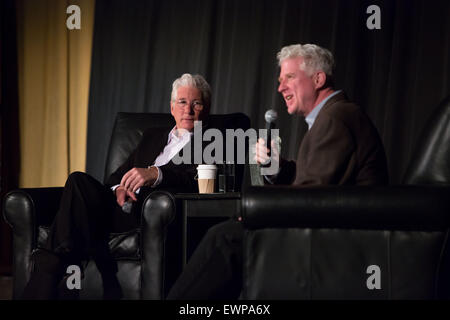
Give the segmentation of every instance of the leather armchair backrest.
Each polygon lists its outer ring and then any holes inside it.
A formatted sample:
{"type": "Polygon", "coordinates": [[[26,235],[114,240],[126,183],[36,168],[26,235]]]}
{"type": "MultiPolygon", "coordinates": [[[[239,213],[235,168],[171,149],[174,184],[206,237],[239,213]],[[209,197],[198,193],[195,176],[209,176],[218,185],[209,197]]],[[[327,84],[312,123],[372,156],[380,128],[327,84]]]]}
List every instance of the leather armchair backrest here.
{"type": "Polygon", "coordinates": [[[249,188],[243,195],[241,212],[246,230],[244,240],[243,290],[241,297],[246,299],[417,299],[450,298],[450,251],[448,234],[450,227],[450,186],[394,186],[388,187],[322,187],[301,189],[258,187],[249,188]]]}
{"type": "MultiPolygon", "coordinates": [[[[137,146],[142,136],[143,132],[149,128],[154,127],[167,127],[174,126],[175,122],[171,114],[167,113],[135,113],[119,112],[117,115],[110,142],[105,168],[104,181],[122,164],[137,146]]],[[[214,115],[209,115],[209,127],[222,129],[223,128],[235,129],[240,128],[246,131],[250,126],[250,120],[244,113],[233,113],[232,114],[214,115]]]]}
{"type": "Polygon", "coordinates": [[[405,184],[450,184],[450,96],[441,102],[427,125],[424,129],[415,152],[411,160],[403,180],[405,184]]]}
{"type": "Polygon", "coordinates": [[[133,113],[119,112],[116,117],[116,120],[113,129],[109,147],[105,169],[104,181],[123,163],[137,146],[142,137],[143,133],[149,128],[156,127],[166,127],[175,125],[175,122],[170,113],[133,113]]]}

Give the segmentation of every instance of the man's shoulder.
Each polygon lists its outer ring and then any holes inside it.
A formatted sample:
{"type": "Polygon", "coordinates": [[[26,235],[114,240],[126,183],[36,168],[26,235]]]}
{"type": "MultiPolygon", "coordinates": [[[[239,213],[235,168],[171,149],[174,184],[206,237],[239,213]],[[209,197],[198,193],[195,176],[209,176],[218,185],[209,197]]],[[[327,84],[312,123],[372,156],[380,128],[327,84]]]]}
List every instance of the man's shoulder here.
{"type": "Polygon", "coordinates": [[[326,103],[322,110],[325,111],[322,113],[334,116],[348,115],[357,112],[361,112],[361,108],[355,103],[349,100],[344,92],[342,91],[337,94],[329,99],[326,103]]]}
{"type": "Polygon", "coordinates": [[[169,134],[172,128],[173,127],[151,127],[146,129],[145,129],[142,134],[143,138],[156,138],[162,136],[166,136],[167,138],[169,134]]]}
{"type": "Polygon", "coordinates": [[[366,119],[366,116],[361,107],[357,104],[353,102],[348,99],[344,92],[340,92],[340,93],[330,99],[325,105],[317,117],[328,118],[328,120],[337,121],[347,126],[353,124],[358,118],[360,122],[360,118],[366,119]]]}
{"type": "Polygon", "coordinates": [[[139,145],[136,147],[141,150],[143,149],[146,150],[155,148],[159,148],[163,146],[167,143],[168,139],[169,131],[170,133],[171,128],[161,127],[152,127],[143,131],[142,136],[140,139],[139,145]]]}

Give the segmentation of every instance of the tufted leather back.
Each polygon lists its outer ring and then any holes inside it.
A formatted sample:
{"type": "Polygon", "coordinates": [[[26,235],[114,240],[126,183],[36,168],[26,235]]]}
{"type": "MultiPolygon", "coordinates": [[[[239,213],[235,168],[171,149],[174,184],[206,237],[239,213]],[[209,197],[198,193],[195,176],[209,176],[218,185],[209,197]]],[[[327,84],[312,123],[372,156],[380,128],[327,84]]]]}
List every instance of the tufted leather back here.
{"type": "Polygon", "coordinates": [[[422,185],[429,184],[450,184],[450,95],[440,103],[427,125],[424,129],[415,152],[412,157],[408,168],[404,177],[404,184],[418,184],[422,185]]]}
{"type": "MultiPolygon", "coordinates": [[[[149,128],[167,127],[174,126],[175,122],[171,114],[167,113],[135,113],[119,112],[117,115],[110,142],[105,168],[104,181],[126,160],[129,155],[137,146],[142,136],[143,132],[149,128]]],[[[250,120],[244,113],[233,113],[232,114],[214,115],[209,115],[209,126],[213,128],[225,128],[234,129],[241,128],[246,131],[250,126],[250,120]]]]}

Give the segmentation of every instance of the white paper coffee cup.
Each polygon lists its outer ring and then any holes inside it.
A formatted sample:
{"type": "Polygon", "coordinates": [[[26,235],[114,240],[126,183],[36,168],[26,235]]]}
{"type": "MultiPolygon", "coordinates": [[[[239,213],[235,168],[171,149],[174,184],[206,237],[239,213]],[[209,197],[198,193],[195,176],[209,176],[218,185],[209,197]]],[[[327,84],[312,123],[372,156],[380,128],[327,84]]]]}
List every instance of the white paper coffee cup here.
{"type": "Polygon", "coordinates": [[[199,165],[197,168],[197,176],[199,188],[199,193],[214,193],[214,189],[217,169],[217,165],[199,165]]]}

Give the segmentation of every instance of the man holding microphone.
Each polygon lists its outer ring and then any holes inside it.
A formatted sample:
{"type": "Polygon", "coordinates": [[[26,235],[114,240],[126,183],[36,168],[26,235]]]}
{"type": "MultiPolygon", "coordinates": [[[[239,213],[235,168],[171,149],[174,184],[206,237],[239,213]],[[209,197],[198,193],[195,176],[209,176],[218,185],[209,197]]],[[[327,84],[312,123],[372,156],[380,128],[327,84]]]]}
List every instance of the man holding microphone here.
{"type": "MultiPolygon", "coordinates": [[[[272,184],[288,184],[296,187],[326,185],[378,185],[387,184],[388,180],[387,164],[383,146],[376,129],[369,119],[357,105],[349,101],[343,91],[334,89],[332,74],[334,60],[331,52],[314,44],[295,44],[282,48],[277,55],[280,68],[278,92],[282,94],[289,114],[304,116],[309,128],[301,143],[296,161],[288,161],[280,158],[277,146],[272,140],[270,153],[263,139],[259,139],[255,147],[255,161],[263,165],[272,160],[271,167],[280,167],[277,173],[265,177],[266,182],[272,184]]],[[[211,228],[201,242],[180,277],[170,291],[167,299],[231,299],[238,298],[242,285],[242,242],[244,230],[240,221],[230,220],[211,228]]]]}

